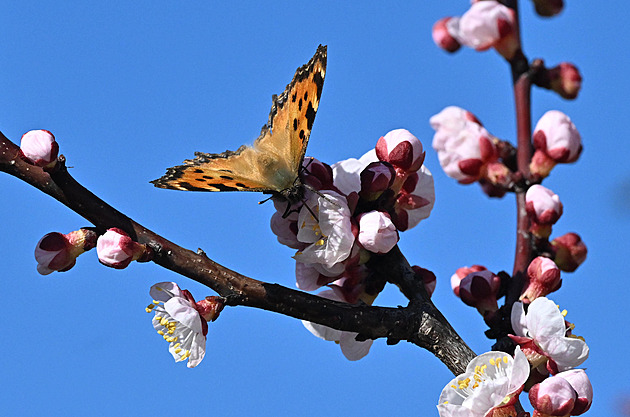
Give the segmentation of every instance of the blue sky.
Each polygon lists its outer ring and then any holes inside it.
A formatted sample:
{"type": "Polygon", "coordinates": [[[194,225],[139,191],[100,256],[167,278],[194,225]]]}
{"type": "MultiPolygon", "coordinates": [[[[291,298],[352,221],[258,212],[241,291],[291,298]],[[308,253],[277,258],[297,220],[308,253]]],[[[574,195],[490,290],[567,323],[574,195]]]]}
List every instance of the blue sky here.
{"type": "MultiPolygon", "coordinates": [[[[460,265],[483,264],[493,270],[511,270],[515,238],[515,204],[512,197],[489,201],[476,186],[460,186],[444,175],[430,146],[433,133],[427,120],[447,105],[460,105],[476,114],[492,134],[513,141],[515,124],[509,70],[497,53],[465,50],[450,56],[432,45],[430,26],[442,16],[463,14],[469,4],[463,0],[435,2],[252,2],[124,2],[36,2],[27,0],[0,5],[3,66],[0,71],[0,130],[15,142],[30,128],[53,131],[76,179],[108,202],[147,227],[187,248],[202,247],[213,260],[254,278],[294,286],[292,251],[278,244],[268,225],[273,205],[257,205],[262,196],[254,193],[187,193],[155,189],[149,182],[196,151],[219,152],[253,142],[267,118],[272,95],[282,92],[297,67],[308,61],[319,43],[328,45],[328,73],[307,154],[329,163],[366,153],[389,130],[404,127],[421,139],[427,151],[426,164],[434,174],[437,199],[433,214],[416,228],[401,235],[400,245],[410,262],[433,270],[439,278],[434,301],[477,354],[490,349],[481,318],[452,295],[448,278],[460,265]]],[[[150,285],[172,279],[201,299],[211,291],[152,264],[134,264],[122,272],[100,266],[93,252],[83,255],[71,271],[42,277],[36,272],[32,249],[47,231],[70,232],[88,223],[55,201],[10,176],[0,175],[4,298],[1,404],[6,415],[132,415],[167,412],[244,416],[438,415],[434,407],[442,387],[452,378],[448,370],[427,352],[406,343],[389,346],[379,339],[363,361],[347,362],[336,345],[314,338],[294,319],[248,308],[228,308],[209,329],[206,358],[195,370],[174,363],[145,310],[150,285]]],[[[585,364],[596,391],[591,416],[616,416],[618,400],[630,392],[627,336],[624,330],[627,244],[623,237],[630,233],[630,168],[627,163],[628,34],[622,29],[630,7],[625,1],[610,7],[570,0],[558,18],[544,20],[535,16],[530,1],[521,1],[524,49],[529,58],[542,57],[550,66],[566,60],[578,64],[585,81],[577,101],[566,101],[547,91],[533,91],[533,122],[550,108],[568,113],[582,134],[584,151],[579,163],[558,167],[544,184],[560,195],[565,213],[553,230],[556,237],[570,231],[578,232],[590,248],[586,263],[575,273],[565,275],[563,288],[553,296],[590,345],[592,355],[585,364]]],[[[406,301],[390,287],[375,302],[393,307],[406,301]]]]}

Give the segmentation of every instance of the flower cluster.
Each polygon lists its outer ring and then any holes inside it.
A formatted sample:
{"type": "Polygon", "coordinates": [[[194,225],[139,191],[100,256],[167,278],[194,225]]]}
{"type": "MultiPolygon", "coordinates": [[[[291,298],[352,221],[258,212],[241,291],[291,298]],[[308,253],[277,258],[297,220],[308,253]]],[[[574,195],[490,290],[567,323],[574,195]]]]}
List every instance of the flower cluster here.
{"type": "Polygon", "coordinates": [[[145,309],[149,313],[154,312],[153,325],[155,329],[169,344],[169,352],[177,362],[188,360],[187,367],[192,368],[198,365],[205,356],[206,337],[208,330],[208,321],[214,321],[219,315],[224,305],[220,297],[208,297],[196,303],[189,290],[181,290],[175,282],[162,282],[152,286],[149,292],[154,301],[145,309]]]}
{"type": "MultiPolygon", "coordinates": [[[[358,159],[347,159],[331,166],[311,158],[305,158],[303,180],[306,187],[304,200],[289,207],[286,201],[275,201],[277,211],[271,218],[271,227],[279,242],[295,250],[297,288],[310,292],[326,285],[329,289],[318,295],[354,304],[360,301],[371,305],[379,290],[369,289],[367,263],[372,256],[386,253],[396,246],[400,232],[413,228],[430,214],[435,199],[432,175],[423,164],[425,155],[421,142],[407,130],[400,129],[389,132],[378,140],[375,148],[358,159]]],[[[358,359],[367,353],[368,342],[357,342],[361,348],[348,348],[347,335],[330,329],[322,330],[321,326],[310,324],[306,327],[321,338],[340,342],[344,354],[350,359],[358,359]]],[[[428,278],[429,286],[435,283],[428,278]]]]}

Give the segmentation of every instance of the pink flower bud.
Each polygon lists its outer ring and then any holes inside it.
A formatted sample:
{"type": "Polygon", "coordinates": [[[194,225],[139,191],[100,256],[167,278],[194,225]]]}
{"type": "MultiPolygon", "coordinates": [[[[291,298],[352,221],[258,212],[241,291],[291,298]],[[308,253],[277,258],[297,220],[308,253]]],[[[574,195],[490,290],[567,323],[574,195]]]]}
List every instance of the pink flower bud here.
{"type": "Polygon", "coordinates": [[[304,183],[317,190],[334,190],[335,188],[333,184],[333,173],[332,169],[328,164],[324,163],[313,157],[304,158],[303,165],[303,171],[304,173],[303,177],[304,183]]]}
{"type": "Polygon", "coordinates": [[[520,300],[526,300],[530,302],[539,297],[543,297],[559,289],[561,285],[561,275],[560,270],[553,260],[540,256],[532,260],[527,270],[527,279],[520,300]]]}
{"type": "Polygon", "coordinates": [[[459,17],[446,17],[437,21],[434,25],[432,31],[432,36],[434,41],[437,46],[446,51],[451,53],[456,51],[462,46],[453,34],[457,34],[458,31],[459,17]]]}
{"type": "Polygon", "coordinates": [[[531,217],[532,221],[541,225],[552,225],[558,220],[562,213],[563,207],[558,196],[552,191],[541,185],[535,184],[530,187],[526,193],[526,208],[527,212],[531,217]]]}
{"type": "Polygon", "coordinates": [[[210,321],[214,321],[218,318],[220,313],[223,309],[225,305],[223,300],[221,297],[213,296],[207,296],[206,298],[195,303],[195,308],[199,313],[202,318],[208,322],[210,321]]]}
{"type": "Polygon", "coordinates": [[[466,122],[458,132],[445,129],[438,129],[434,136],[433,147],[438,153],[440,164],[447,175],[463,184],[468,184],[477,181],[484,172],[488,163],[496,161],[499,156],[487,130],[477,123],[466,122]]]}
{"type": "Polygon", "coordinates": [[[150,260],[152,256],[152,250],[145,245],[135,242],[122,230],[117,228],[110,228],[108,231],[99,237],[96,245],[99,261],[103,264],[110,267],[118,269],[124,269],[134,260],[142,262],[150,260]]]}
{"type": "Polygon", "coordinates": [[[429,270],[416,265],[411,267],[415,274],[418,281],[422,281],[427,292],[430,298],[431,297],[436,287],[436,277],[434,273],[429,270]]]}
{"type": "Polygon", "coordinates": [[[459,268],[451,278],[451,284],[456,295],[458,295],[464,303],[477,309],[484,316],[488,313],[498,310],[497,299],[497,295],[501,285],[501,279],[490,271],[481,266],[476,265],[470,268],[459,268]],[[471,271],[461,279],[460,276],[467,271],[471,271]]]}
{"type": "Polygon", "coordinates": [[[537,14],[544,17],[551,17],[556,15],[562,12],[564,5],[563,0],[533,0],[535,8],[537,14]]]}
{"type": "Polygon", "coordinates": [[[360,174],[361,186],[360,196],[367,201],[371,201],[375,200],[386,190],[391,187],[396,177],[396,173],[392,165],[386,162],[379,161],[370,163],[360,174]]]}
{"type": "Polygon", "coordinates": [[[481,123],[474,114],[462,108],[455,106],[448,106],[439,113],[430,118],[430,125],[435,131],[442,130],[446,132],[457,133],[465,128],[466,123],[471,122],[481,125],[483,124],[481,123]]]}
{"type": "Polygon", "coordinates": [[[392,222],[390,216],[386,213],[378,211],[373,211],[359,215],[359,230],[358,241],[368,251],[381,254],[389,252],[397,243],[399,238],[397,229],[392,222]]]}
{"type": "Polygon", "coordinates": [[[23,135],[21,139],[20,151],[23,158],[28,162],[37,166],[48,168],[54,167],[56,163],[59,149],[58,145],[53,134],[46,130],[31,130],[23,135]]]}
{"type": "Polygon", "coordinates": [[[557,416],[568,416],[573,409],[577,399],[577,394],[569,382],[565,379],[554,376],[546,379],[542,382],[533,386],[529,392],[529,398],[532,405],[538,412],[546,415],[557,416]]]}
{"type": "Polygon", "coordinates": [[[424,162],[425,155],[422,144],[415,136],[405,129],[397,129],[387,133],[385,136],[379,139],[375,148],[378,159],[391,164],[398,170],[408,173],[412,173],[418,171],[424,162]]]}
{"type": "Polygon", "coordinates": [[[555,262],[562,271],[569,272],[575,271],[580,264],[586,259],[587,253],[587,247],[582,241],[579,235],[575,233],[569,233],[554,239],[551,243],[553,248],[555,249],[555,262]]]}
{"type": "Polygon", "coordinates": [[[461,18],[459,22],[459,31],[458,36],[459,42],[480,51],[486,50],[493,47],[503,56],[508,60],[512,58],[519,47],[515,29],[515,14],[513,10],[493,0],[475,2],[471,7],[461,18]]]}
{"type": "Polygon", "coordinates": [[[593,389],[589,379],[584,370],[580,369],[574,369],[558,373],[556,376],[564,379],[568,381],[577,394],[577,399],[574,407],[570,415],[580,415],[589,410],[593,399],[593,389]]]}
{"type": "Polygon", "coordinates": [[[575,65],[571,63],[564,62],[555,67],[548,70],[549,87],[565,99],[575,99],[581,89],[582,77],[575,65]]]}
{"type": "Polygon", "coordinates": [[[511,171],[503,163],[496,161],[498,162],[491,162],[486,165],[485,171],[483,174],[483,178],[493,185],[507,187],[511,181],[511,171]]]}
{"type": "Polygon", "coordinates": [[[57,232],[48,233],[37,244],[34,255],[38,263],[37,269],[40,274],[46,275],[56,271],[64,272],[70,269],[75,265],[77,257],[82,253],[93,248],[96,243],[96,233],[90,230],[85,229],[81,229],[65,235],[57,232]]]}
{"type": "Polygon", "coordinates": [[[582,150],[581,138],[579,133],[569,117],[560,111],[552,110],[545,113],[538,122],[535,128],[533,136],[534,147],[542,151],[553,160],[559,163],[568,163],[575,162],[578,158],[582,150]]]}

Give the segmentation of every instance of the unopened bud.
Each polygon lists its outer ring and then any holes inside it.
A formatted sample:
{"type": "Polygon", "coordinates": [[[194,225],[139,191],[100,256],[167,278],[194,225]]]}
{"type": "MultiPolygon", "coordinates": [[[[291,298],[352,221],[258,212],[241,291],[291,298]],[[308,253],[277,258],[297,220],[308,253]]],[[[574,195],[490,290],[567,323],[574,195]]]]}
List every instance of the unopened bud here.
{"type": "Polygon", "coordinates": [[[47,275],[55,271],[63,272],[69,270],[75,265],[77,257],[84,252],[93,248],[96,243],[96,234],[93,230],[81,229],[65,235],[57,232],[47,233],[38,243],[35,250],[35,257],[38,263],[37,269],[40,274],[47,275]]]}
{"type": "Polygon", "coordinates": [[[501,278],[490,271],[477,265],[470,268],[459,268],[450,280],[454,291],[464,303],[475,308],[484,316],[489,313],[494,312],[498,310],[497,297],[501,284],[501,278]],[[472,271],[462,278],[458,277],[467,269],[472,271]]]}
{"type": "Polygon", "coordinates": [[[494,0],[488,0],[475,2],[467,12],[460,18],[458,35],[460,43],[481,51],[494,47],[497,51],[508,60],[512,59],[519,48],[519,44],[516,35],[516,23],[515,14],[513,10],[494,0]]]}
{"type": "Polygon", "coordinates": [[[379,211],[373,211],[361,214],[358,219],[359,223],[359,229],[358,240],[362,247],[371,252],[381,254],[389,252],[397,243],[399,238],[398,232],[390,217],[387,213],[379,211]]]}
{"type": "Polygon", "coordinates": [[[361,184],[361,190],[359,194],[362,198],[368,201],[374,201],[386,190],[391,187],[396,177],[396,173],[391,164],[381,161],[377,161],[369,164],[360,174],[361,184]]]}
{"type": "Polygon", "coordinates": [[[387,134],[379,139],[375,148],[377,157],[381,161],[390,163],[397,171],[400,170],[405,173],[412,173],[418,171],[424,162],[425,155],[422,144],[415,136],[405,129],[397,129],[387,133],[387,134]]]}
{"type": "Polygon", "coordinates": [[[562,271],[569,272],[575,271],[580,264],[583,263],[587,255],[587,248],[577,233],[568,233],[555,239],[550,243],[555,250],[555,262],[562,271]]]}
{"type": "Polygon", "coordinates": [[[557,110],[552,110],[545,113],[540,119],[536,125],[533,136],[533,143],[535,148],[543,152],[557,163],[571,163],[577,160],[582,150],[581,137],[576,127],[567,115],[557,110]]]}
{"type": "Polygon", "coordinates": [[[459,17],[446,17],[437,21],[434,25],[432,31],[432,36],[434,41],[437,46],[446,51],[451,53],[457,51],[461,46],[454,34],[458,32],[459,17]]]}
{"type": "Polygon", "coordinates": [[[557,416],[568,416],[573,409],[577,399],[577,394],[569,382],[561,377],[553,376],[532,387],[529,392],[529,396],[530,402],[535,409],[540,415],[557,416]]]}
{"type": "Polygon", "coordinates": [[[23,159],[32,164],[47,169],[51,169],[56,165],[59,148],[54,136],[52,133],[46,130],[31,130],[23,135],[21,139],[20,152],[23,159]]]}
{"type": "Polygon", "coordinates": [[[552,230],[550,226],[557,222],[563,211],[563,207],[558,196],[552,191],[541,185],[535,184],[530,187],[526,193],[526,210],[532,221],[532,232],[537,236],[547,238],[552,230]]]}
{"type": "Polygon", "coordinates": [[[434,273],[429,270],[416,265],[411,267],[414,272],[416,276],[417,280],[423,282],[425,288],[430,298],[431,297],[436,287],[436,277],[434,273]]]}
{"type": "Polygon", "coordinates": [[[560,270],[553,260],[548,258],[539,256],[532,260],[527,270],[527,278],[520,300],[528,301],[530,302],[540,297],[543,297],[559,289],[561,285],[561,274],[560,270]]]}
{"type": "Polygon", "coordinates": [[[567,371],[561,372],[555,375],[555,377],[559,377],[568,381],[576,392],[577,398],[575,405],[570,415],[580,415],[589,410],[593,399],[593,389],[589,379],[585,371],[581,369],[573,369],[567,371]]]}
{"type": "Polygon", "coordinates": [[[549,86],[550,88],[562,97],[566,99],[576,99],[581,88],[582,77],[575,65],[570,63],[564,62],[555,67],[548,70],[549,86]]]}
{"type": "Polygon", "coordinates": [[[105,265],[117,269],[124,269],[133,261],[146,262],[152,258],[153,252],[148,246],[134,241],[122,230],[117,228],[110,228],[108,231],[99,237],[96,245],[99,261],[105,265]]]}

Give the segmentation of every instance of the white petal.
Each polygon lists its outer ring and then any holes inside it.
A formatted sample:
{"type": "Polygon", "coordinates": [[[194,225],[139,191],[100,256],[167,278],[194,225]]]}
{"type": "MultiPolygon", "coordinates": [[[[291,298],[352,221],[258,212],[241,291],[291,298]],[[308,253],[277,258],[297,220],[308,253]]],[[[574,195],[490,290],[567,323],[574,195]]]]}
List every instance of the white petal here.
{"type": "Polygon", "coordinates": [[[344,355],[347,359],[351,361],[355,361],[360,359],[364,357],[368,354],[374,340],[369,339],[365,341],[358,341],[355,339],[358,333],[350,332],[342,332],[340,339],[340,347],[344,355]]]}
{"type": "Polygon", "coordinates": [[[150,295],[154,300],[166,302],[173,297],[181,297],[181,291],[177,284],[173,282],[161,282],[152,286],[150,290],[150,295]]]}
{"type": "Polygon", "coordinates": [[[520,336],[529,337],[529,332],[528,332],[526,316],[522,302],[515,302],[512,307],[511,316],[511,324],[516,336],[520,336]]]}
{"type": "Polygon", "coordinates": [[[526,317],[527,325],[531,336],[536,340],[540,338],[555,336],[556,337],[563,337],[566,333],[566,326],[564,318],[560,312],[555,302],[544,297],[539,297],[530,304],[526,317]]]}
{"type": "Polygon", "coordinates": [[[202,333],[202,327],[201,318],[196,309],[191,306],[189,301],[180,297],[174,297],[164,303],[164,308],[169,315],[175,320],[197,333],[202,333]]]}

